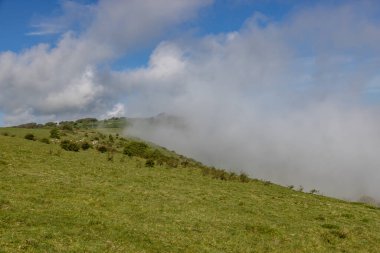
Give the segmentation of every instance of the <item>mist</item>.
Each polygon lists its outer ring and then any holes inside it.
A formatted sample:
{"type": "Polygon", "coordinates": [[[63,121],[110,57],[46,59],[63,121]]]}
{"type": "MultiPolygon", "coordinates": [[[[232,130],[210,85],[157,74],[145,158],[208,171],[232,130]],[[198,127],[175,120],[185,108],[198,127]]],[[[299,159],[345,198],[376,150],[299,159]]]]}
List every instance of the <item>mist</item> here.
{"type": "Polygon", "coordinates": [[[127,129],[125,133],[146,139],[196,159],[206,164],[237,172],[243,171],[254,177],[272,181],[284,185],[302,186],[306,190],[317,189],[324,195],[354,200],[364,195],[380,199],[380,188],[378,184],[380,177],[380,133],[379,104],[376,99],[380,85],[377,70],[379,66],[380,32],[378,22],[354,8],[370,8],[370,6],[349,4],[331,10],[321,7],[291,14],[282,24],[271,21],[261,14],[256,14],[238,31],[188,40],[167,41],[160,44],[152,54],[148,67],[113,75],[116,80],[133,83],[138,81],[139,85],[130,89],[143,93],[144,99],[134,100],[127,105],[129,112],[142,111],[154,113],[164,112],[181,120],[182,124],[166,123],[164,119],[158,124],[150,125],[146,122],[140,122],[127,129]]]}

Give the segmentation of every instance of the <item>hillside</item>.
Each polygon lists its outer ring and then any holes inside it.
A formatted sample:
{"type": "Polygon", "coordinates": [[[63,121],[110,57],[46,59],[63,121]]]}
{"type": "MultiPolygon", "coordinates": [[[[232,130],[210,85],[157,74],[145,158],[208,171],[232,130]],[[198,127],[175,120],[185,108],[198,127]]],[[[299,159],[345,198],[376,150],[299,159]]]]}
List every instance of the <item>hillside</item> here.
{"type": "Polygon", "coordinates": [[[160,147],[119,136],[118,128],[98,129],[81,125],[78,129],[71,127],[58,130],[60,139],[50,138],[50,131],[55,127],[15,128],[0,128],[0,252],[335,252],[377,252],[380,247],[380,209],[366,204],[352,203],[290,189],[267,182],[247,178],[244,174],[238,175],[209,167],[160,147]],[[61,146],[65,139],[81,148],[76,152],[64,150],[61,146]],[[82,150],[83,143],[89,143],[90,149],[82,150]],[[32,134],[29,139],[25,139],[26,134],[32,134]]]}

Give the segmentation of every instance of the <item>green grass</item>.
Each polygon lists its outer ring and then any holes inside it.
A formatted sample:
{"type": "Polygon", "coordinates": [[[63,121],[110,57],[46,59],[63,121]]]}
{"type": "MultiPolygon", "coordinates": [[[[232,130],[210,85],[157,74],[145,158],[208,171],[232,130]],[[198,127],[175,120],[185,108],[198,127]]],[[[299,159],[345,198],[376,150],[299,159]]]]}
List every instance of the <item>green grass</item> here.
{"type": "MultiPolygon", "coordinates": [[[[165,165],[146,168],[144,159],[126,156],[118,152],[114,154],[113,160],[109,161],[106,153],[102,154],[93,149],[77,152],[63,151],[57,143],[48,144],[23,139],[25,134],[32,133],[39,139],[50,137],[48,129],[3,129],[0,134],[0,252],[377,252],[380,247],[380,210],[372,206],[344,201],[291,190],[284,187],[255,180],[246,183],[219,180],[203,175],[201,168],[189,166],[185,168],[169,168],[165,165]]],[[[61,138],[83,138],[85,131],[61,138]]]]}

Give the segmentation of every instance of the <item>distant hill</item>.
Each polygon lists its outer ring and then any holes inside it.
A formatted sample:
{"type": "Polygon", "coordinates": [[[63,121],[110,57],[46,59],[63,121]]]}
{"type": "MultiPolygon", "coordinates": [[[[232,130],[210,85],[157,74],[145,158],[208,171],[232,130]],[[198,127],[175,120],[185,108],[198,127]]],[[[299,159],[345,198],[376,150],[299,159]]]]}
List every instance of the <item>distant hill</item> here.
{"type": "Polygon", "coordinates": [[[137,139],[123,136],[122,129],[130,124],[137,124],[142,121],[158,124],[163,121],[185,128],[175,117],[162,114],[155,117],[146,119],[115,118],[103,120],[89,118],[55,123],[21,125],[17,127],[0,129],[0,252],[378,252],[380,245],[380,209],[372,205],[347,202],[318,195],[316,191],[308,193],[247,177],[244,173],[237,174],[208,166],[154,144],[137,139]]]}

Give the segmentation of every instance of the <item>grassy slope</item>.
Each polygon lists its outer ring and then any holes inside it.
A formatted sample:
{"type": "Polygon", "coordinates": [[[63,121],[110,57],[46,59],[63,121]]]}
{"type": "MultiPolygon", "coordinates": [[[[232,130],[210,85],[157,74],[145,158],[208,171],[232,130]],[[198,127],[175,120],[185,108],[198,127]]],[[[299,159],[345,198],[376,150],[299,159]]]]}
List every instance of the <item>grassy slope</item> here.
{"type": "Polygon", "coordinates": [[[107,154],[101,154],[92,149],[76,153],[64,151],[56,144],[46,144],[21,138],[26,132],[32,132],[40,138],[48,136],[48,130],[38,129],[5,129],[8,133],[18,135],[14,137],[0,135],[0,252],[17,252],[21,251],[38,252],[221,252],[322,252],[334,251],[355,252],[376,252],[380,247],[380,210],[363,204],[355,204],[329,198],[299,192],[257,181],[246,183],[218,180],[205,176],[196,168],[183,168],[169,169],[165,167],[145,168],[143,160],[116,154],[113,162],[107,161],[107,154]]]}

